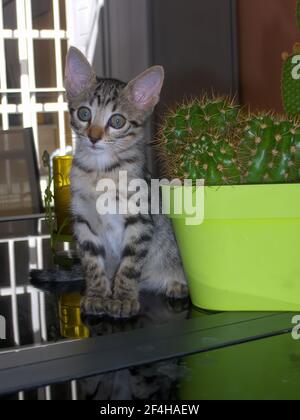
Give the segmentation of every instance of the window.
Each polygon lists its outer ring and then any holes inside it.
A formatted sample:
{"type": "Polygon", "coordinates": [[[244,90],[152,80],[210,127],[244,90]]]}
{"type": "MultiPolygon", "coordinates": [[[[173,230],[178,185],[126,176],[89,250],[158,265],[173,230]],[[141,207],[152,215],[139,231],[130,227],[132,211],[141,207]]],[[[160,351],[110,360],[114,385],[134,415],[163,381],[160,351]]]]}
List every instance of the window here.
{"type": "MultiPolygon", "coordinates": [[[[0,118],[1,128],[5,130],[17,127],[33,127],[36,149],[40,164],[43,152],[47,149],[50,153],[59,148],[64,151],[68,145],[72,145],[72,135],[69,125],[67,104],[64,97],[63,78],[63,69],[68,46],[67,17],[66,19],[69,0],[0,0],[0,92],[1,96],[0,111],[0,118]]],[[[41,166],[41,175],[43,176],[43,170],[41,166]]]]}

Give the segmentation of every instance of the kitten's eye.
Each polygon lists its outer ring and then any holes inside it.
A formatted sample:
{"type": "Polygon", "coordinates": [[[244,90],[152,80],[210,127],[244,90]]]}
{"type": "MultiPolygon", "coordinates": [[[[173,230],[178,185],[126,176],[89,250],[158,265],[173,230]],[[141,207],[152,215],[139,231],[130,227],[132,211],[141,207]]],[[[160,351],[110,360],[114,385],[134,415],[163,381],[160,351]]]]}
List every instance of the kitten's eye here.
{"type": "Polygon", "coordinates": [[[122,129],[125,125],[126,123],[126,118],[119,114],[116,114],[111,117],[109,121],[109,126],[117,130],[118,130],[122,129]]]}
{"type": "Polygon", "coordinates": [[[92,118],[92,114],[90,109],[86,107],[82,107],[78,110],[78,114],[77,114],[79,119],[84,122],[89,122],[92,118]]]}

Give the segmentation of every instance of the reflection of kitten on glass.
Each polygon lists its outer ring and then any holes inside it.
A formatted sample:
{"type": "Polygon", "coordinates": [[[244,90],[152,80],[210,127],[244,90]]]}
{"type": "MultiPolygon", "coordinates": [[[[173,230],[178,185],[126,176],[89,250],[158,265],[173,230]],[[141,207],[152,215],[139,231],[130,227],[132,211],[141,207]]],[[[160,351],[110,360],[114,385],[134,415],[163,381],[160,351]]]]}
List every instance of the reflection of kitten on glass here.
{"type": "Polygon", "coordinates": [[[116,372],[114,372],[96,377],[78,381],[78,400],[84,400],[106,401],[119,400],[176,400],[178,390],[177,387],[179,381],[184,375],[186,368],[181,366],[180,359],[174,359],[172,360],[139,367],[135,367],[116,372]]]}
{"type": "MultiPolygon", "coordinates": [[[[96,203],[101,193],[96,191],[96,186],[101,178],[109,179],[118,185],[120,171],[127,171],[128,184],[135,179],[149,180],[146,169],[146,150],[145,125],[158,102],[164,78],[164,70],[158,66],[149,69],[128,84],[115,80],[97,78],[85,57],[76,48],[71,48],[67,57],[65,85],[71,118],[71,124],[76,136],[76,146],[71,177],[72,199],[72,209],[74,220],[74,231],[81,254],[87,287],[81,306],[83,312],[87,314],[103,315],[107,314],[115,318],[127,318],[137,314],[140,308],[139,293],[142,289],[165,294],[169,298],[181,299],[188,295],[186,280],[171,224],[165,215],[137,214],[99,216],[96,207],[96,203]]],[[[125,194],[119,188],[117,200],[125,194]]],[[[147,192],[146,199],[146,203],[151,202],[147,192]]]]}
{"type": "MultiPolygon", "coordinates": [[[[78,400],[140,400],[172,400],[176,399],[178,381],[186,374],[186,368],[181,363],[179,358],[171,360],[138,367],[134,367],[120,371],[101,375],[99,376],[78,381],[78,400]]],[[[135,319],[123,321],[103,320],[92,318],[88,326],[92,336],[103,335],[127,331],[134,329],[151,327],[171,323],[175,323],[188,318],[189,306],[188,301],[177,301],[174,305],[166,300],[163,296],[147,295],[141,294],[141,307],[140,316],[135,319]]]]}

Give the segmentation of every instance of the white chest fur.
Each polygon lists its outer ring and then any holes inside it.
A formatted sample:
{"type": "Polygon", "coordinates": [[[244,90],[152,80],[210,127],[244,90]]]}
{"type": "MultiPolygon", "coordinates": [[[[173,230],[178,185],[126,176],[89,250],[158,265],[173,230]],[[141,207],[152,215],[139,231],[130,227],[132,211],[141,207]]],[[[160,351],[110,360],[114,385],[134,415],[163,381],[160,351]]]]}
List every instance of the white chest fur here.
{"type": "Polygon", "coordinates": [[[122,253],[124,236],[125,229],[124,226],[124,218],[120,215],[103,215],[105,216],[100,216],[101,222],[100,232],[99,232],[102,237],[102,234],[105,238],[107,245],[114,257],[120,258],[122,253]]]}
{"type": "Polygon", "coordinates": [[[99,211],[99,199],[105,194],[107,198],[109,192],[109,194],[111,201],[116,203],[116,198],[115,191],[102,192],[98,190],[97,185],[100,179],[94,175],[84,174],[81,171],[73,170],[72,177],[73,201],[73,212],[80,215],[89,222],[93,232],[97,235],[105,247],[108,256],[114,260],[120,260],[122,252],[125,227],[124,222],[124,216],[117,214],[104,214],[99,211]]]}

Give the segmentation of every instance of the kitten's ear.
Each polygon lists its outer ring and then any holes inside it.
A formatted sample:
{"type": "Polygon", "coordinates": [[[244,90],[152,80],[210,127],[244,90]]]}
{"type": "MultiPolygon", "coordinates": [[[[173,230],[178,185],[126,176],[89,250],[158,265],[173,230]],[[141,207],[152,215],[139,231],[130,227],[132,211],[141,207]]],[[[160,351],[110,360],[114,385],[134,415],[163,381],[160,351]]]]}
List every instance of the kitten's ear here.
{"type": "Polygon", "coordinates": [[[65,88],[67,92],[67,96],[69,100],[75,98],[79,96],[91,88],[94,84],[96,80],[96,76],[90,64],[81,51],[74,47],[71,47],[68,52],[66,60],[65,79],[65,88]]]}
{"type": "Polygon", "coordinates": [[[156,106],[159,101],[160,97],[160,93],[163,85],[164,79],[164,71],[163,67],[159,66],[155,66],[150,68],[133,80],[128,84],[126,90],[130,100],[132,102],[141,110],[147,110],[152,108],[156,106]]]}

